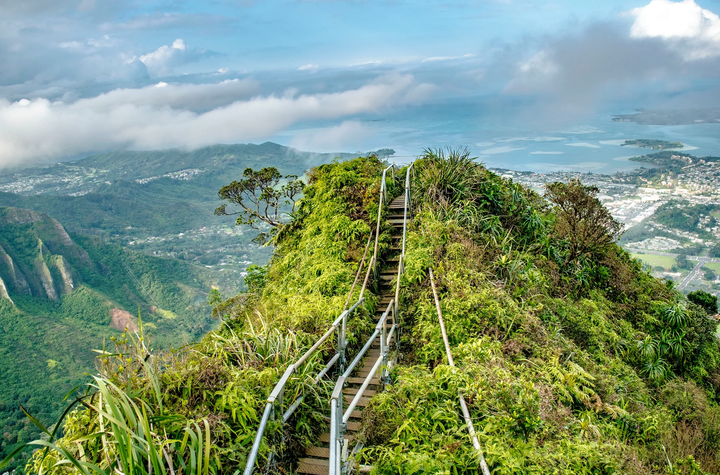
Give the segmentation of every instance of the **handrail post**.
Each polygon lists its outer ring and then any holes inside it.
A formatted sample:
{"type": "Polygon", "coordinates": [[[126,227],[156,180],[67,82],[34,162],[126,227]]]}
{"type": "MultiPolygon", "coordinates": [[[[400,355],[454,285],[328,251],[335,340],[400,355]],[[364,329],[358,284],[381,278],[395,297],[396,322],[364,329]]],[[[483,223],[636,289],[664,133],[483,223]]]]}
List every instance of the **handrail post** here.
{"type": "MultiPolygon", "coordinates": [[[[336,473],[341,474],[342,470],[341,468],[344,462],[343,458],[342,453],[344,442],[344,436],[345,430],[347,426],[344,422],[342,416],[344,412],[344,397],[342,392],[337,400],[338,412],[337,425],[338,423],[337,438],[337,446],[338,456],[336,459],[336,473]]],[[[344,384],[344,380],[341,386],[341,391],[344,384]]]]}
{"type": "Polygon", "coordinates": [[[343,409],[343,396],[342,391],[346,379],[345,376],[341,376],[336,383],[330,400],[331,406],[330,436],[329,447],[329,475],[340,475],[342,462],[341,452],[344,436],[343,409]]]}
{"type": "MultiPolygon", "coordinates": [[[[381,348],[382,366],[381,379],[384,385],[389,383],[389,375],[387,371],[387,357],[388,353],[387,338],[387,318],[385,318],[382,323],[381,342],[381,348]]],[[[390,311],[393,311],[394,307],[394,303],[390,311]]]]}
{"type": "Polygon", "coordinates": [[[336,459],[338,455],[337,450],[337,414],[338,410],[337,405],[337,400],[333,398],[331,401],[331,422],[330,427],[329,450],[329,475],[336,475],[336,459]]]}
{"type": "Polygon", "coordinates": [[[339,356],[339,363],[336,369],[340,371],[338,374],[342,374],[342,366],[344,358],[344,349],[342,343],[342,326],[338,326],[336,330],[337,334],[337,347],[336,352],[339,356]]]}
{"type": "Polygon", "coordinates": [[[350,311],[344,311],[342,317],[342,322],[339,327],[338,346],[338,351],[340,355],[339,366],[338,364],[339,373],[337,374],[342,374],[344,371],[346,360],[346,341],[347,321],[350,311]]]}

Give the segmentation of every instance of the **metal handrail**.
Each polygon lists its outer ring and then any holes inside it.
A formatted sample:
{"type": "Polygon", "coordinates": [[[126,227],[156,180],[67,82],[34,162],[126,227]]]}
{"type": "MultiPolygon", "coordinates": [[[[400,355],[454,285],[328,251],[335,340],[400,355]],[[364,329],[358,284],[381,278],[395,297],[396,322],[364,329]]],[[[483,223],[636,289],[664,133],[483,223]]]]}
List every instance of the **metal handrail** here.
{"type": "MultiPolygon", "coordinates": [[[[289,366],[266,400],[266,404],[260,424],[244,469],[244,475],[251,475],[253,471],[264,433],[270,418],[273,414],[276,406],[282,408],[285,387],[291,376],[336,330],[339,334],[338,346],[335,356],[330,360],[314,379],[314,385],[339,361],[343,362],[346,343],[345,338],[345,330],[347,318],[365,300],[361,298],[350,309],[343,311],[321,338],[294,363],[289,366]]],[[[304,400],[304,395],[300,395],[283,414],[283,422],[287,421],[304,400]]]]}
{"type": "Polygon", "coordinates": [[[384,204],[387,200],[387,196],[386,175],[388,170],[392,169],[395,165],[389,165],[382,173],[380,195],[377,221],[373,257],[374,264],[373,269],[373,273],[374,277],[377,277],[377,260],[379,245],[379,239],[381,222],[383,207],[384,204]]]}
{"type": "MultiPolygon", "coordinates": [[[[411,206],[410,175],[412,168],[412,164],[406,169],[405,194],[405,202],[403,218],[402,250],[399,261],[395,293],[395,298],[390,301],[372,333],[361,350],[337,381],[330,401],[331,411],[329,454],[329,475],[338,475],[347,472],[347,454],[342,450],[345,446],[344,433],[353,411],[357,405],[378,369],[383,366],[381,379],[386,385],[389,381],[388,366],[389,347],[394,340],[397,346],[396,330],[399,333],[399,304],[400,281],[403,273],[408,210],[411,206]],[[347,408],[343,412],[343,403],[342,390],[349,376],[378,336],[380,336],[380,355],[347,408]],[[393,318],[393,324],[388,333],[387,326],[387,319],[391,314],[393,318]]],[[[375,250],[370,265],[373,269],[376,277],[377,257],[382,206],[387,194],[385,176],[389,167],[384,171],[381,184],[380,205],[376,230],[375,250]]],[[[370,268],[368,268],[365,284],[369,278],[370,268]]]]}
{"type": "MultiPolygon", "coordinates": [[[[474,447],[478,454],[482,471],[484,475],[491,475],[485,459],[474,428],[464,396],[460,391],[459,398],[462,412],[474,447]]],[[[452,355],[447,334],[435,285],[432,269],[428,269],[437,312],[438,316],[449,366],[455,367],[454,361],[452,355]]]]}
{"type": "MultiPolygon", "coordinates": [[[[252,475],[264,434],[270,418],[273,414],[276,406],[282,407],[285,386],[294,372],[336,331],[338,332],[336,355],[330,360],[314,379],[315,385],[336,363],[343,371],[345,363],[345,352],[347,344],[346,334],[348,317],[358,306],[364,302],[364,293],[368,283],[371,270],[376,274],[377,258],[379,243],[379,234],[384,201],[387,201],[387,188],[386,177],[387,171],[392,169],[395,165],[389,165],[382,173],[379,207],[375,237],[374,253],[370,261],[358,301],[349,310],[344,310],[327,331],[302,357],[288,367],[266,401],[266,404],[260,424],[244,469],[243,475],[252,475]]],[[[300,395],[289,407],[283,415],[283,422],[287,421],[297,409],[304,399],[304,395],[300,395]]],[[[348,301],[353,292],[365,260],[368,247],[367,245],[349,295],[348,301]]],[[[357,357],[350,368],[354,368],[358,361],[357,357]]],[[[344,307],[347,307],[347,300],[344,307]]]]}

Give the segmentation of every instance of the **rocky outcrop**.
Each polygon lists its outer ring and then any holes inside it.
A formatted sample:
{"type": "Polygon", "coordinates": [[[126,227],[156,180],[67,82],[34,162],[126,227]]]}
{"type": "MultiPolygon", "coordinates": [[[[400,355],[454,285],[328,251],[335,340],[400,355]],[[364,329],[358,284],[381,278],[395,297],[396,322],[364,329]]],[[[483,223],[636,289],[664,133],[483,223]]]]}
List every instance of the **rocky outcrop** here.
{"type": "Polygon", "coordinates": [[[41,213],[26,209],[8,207],[0,208],[0,224],[5,223],[11,225],[29,225],[40,239],[42,240],[52,254],[60,254],[71,255],[75,258],[80,260],[84,265],[93,266],[92,261],[86,250],[79,246],[74,242],[61,223],[45,213],[41,213]]]}
{"type": "Polygon", "coordinates": [[[61,279],[57,283],[60,287],[60,294],[65,295],[70,293],[74,290],[75,284],[70,265],[66,259],[62,256],[53,256],[53,266],[56,268],[61,279]]]}
{"type": "Polygon", "coordinates": [[[14,303],[12,299],[11,299],[7,290],[7,287],[1,277],[0,280],[0,299],[4,298],[7,299],[14,305],[14,303]]]}
{"type": "Polygon", "coordinates": [[[39,278],[46,295],[49,299],[54,300],[58,300],[58,294],[55,288],[54,280],[53,279],[50,270],[42,257],[36,259],[35,267],[36,273],[39,278]]]}
{"type": "Polygon", "coordinates": [[[7,254],[5,250],[0,245],[0,278],[5,279],[6,290],[8,285],[10,290],[16,294],[27,295],[32,295],[32,292],[27,280],[20,269],[19,270],[11,256],[7,254]]]}

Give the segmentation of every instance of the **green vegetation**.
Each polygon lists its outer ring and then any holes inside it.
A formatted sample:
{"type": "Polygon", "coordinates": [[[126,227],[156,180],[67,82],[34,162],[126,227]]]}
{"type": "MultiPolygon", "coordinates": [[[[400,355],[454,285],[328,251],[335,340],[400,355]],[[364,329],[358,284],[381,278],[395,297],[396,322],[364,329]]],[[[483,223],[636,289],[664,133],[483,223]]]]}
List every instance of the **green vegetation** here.
{"type": "Polygon", "coordinates": [[[718,300],[717,296],[703,291],[695,291],[688,293],[687,298],[690,302],[694,303],[702,307],[709,315],[715,315],[718,311],[718,300]]]}
{"type": "MultiPolygon", "coordinates": [[[[71,233],[101,236],[105,242],[134,246],[148,254],[177,257],[204,265],[216,265],[228,255],[249,255],[244,259],[256,264],[265,264],[271,253],[251,242],[254,234],[229,235],[224,232],[199,232],[207,227],[229,223],[212,216],[218,204],[217,190],[239,176],[249,167],[260,168],[271,162],[284,173],[302,176],[309,163],[317,164],[329,161],[334,157],[327,154],[309,154],[271,143],[259,145],[218,145],[189,152],[178,150],[135,152],[126,151],[97,155],[51,167],[26,169],[0,178],[0,184],[38,182],[37,186],[21,193],[0,193],[0,206],[19,207],[46,213],[63,223],[71,233]],[[191,230],[203,237],[189,244],[191,230]],[[188,236],[178,237],[181,232],[188,236]]],[[[243,270],[247,266],[236,265],[234,270],[243,270]]]]}
{"type": "MultiPolygon", "coordinates": [[[[704,308],[642,270],[642,264],[614,243],[620,225],[607,217],[591,189],[575,182],[549,185],[548,199],[488,171],[463,151],[428,151],[416,162],[413,189],[416,215],[409,230],[400,306],[402,322],[400,363],[391,370],[392,383],[374,397],[363,415],[363,463],[372,464],[374,473],[477,473],[478,463],[460,413],[457,392],[463,393],[492,473],[623,474],[720,474],[720,356],[715,323],[704,308]],[[456,369],[447,366],[427,271],[434,268],[456,369]]],[[[224,319],[222,327],[185,351],[168,354],[125,341],[117,343],[122,359],[106,355],[89,404],[71,411],[53,450],[37,452],[30,463],[51,473],[67,472],[56,462],[81,464],[83,473],[150,473],[164,474],[195,460],[195,473],[233,473],[243,468],[266,396],[287,366],[312,344],[342,310],[377,209],[381,162],[374,156],[320,166],[309,173],[307,189],[289,223],[281,226],[273,241],[276,251],[269,265],[250,269],[247,292],[217,305],[214,311],[224,319]],[[126,415],[106,427],[104,405],[117,401],[138,416],[133,423],[126,415]],[[161,460],[162,447],[167,447],[167,464],[161,460]]],[[[304,402],[287,426],[271,422],[261,449],[261,465],[269,472],[289,472],[306,444],[326,428],[330,383],[310,384],[310,377],[331,356],[327,350],[291,378],[285,398],[304,392],[304,402]],[[278,456],[271,465],[268,456],[271,447],[278,456]]],[[[370,292],[363,311],[348,322],[353,347],[369,329],[377,297],[370,292]]],[[[399,183],[390,182],[390,196],[399,194],[399,183]]],[[[382,232],[381,249],[388,248],[389,234],[382,232]]]]}
{"type": "Polygon", "coordinates": [[[720,273],[720,263],[707,263],[702,267],[706,267],[716,272],[716,273],[720,273]]]}
{"type": "Polygon", "coordinates": [[[622,146],[636,146],[639,148],[649,148],[653,150],[662,150],[671,148],[675,149],[685,147],[681,142],[670,142],[661,140],[643,139],[637,139],[635,140],[626,140],[622,146]]]}
{"type": "Polygon", "coordinates": [[[661,206],[656,212],[653,219],[660,224],[684,231],[699,233],[703,235],[708,234],[703,228],[717,226],[717,220],[710,214],[718,209],[718,205],[690,205],[685,201],[671,201],[661,206]]]}
{"type": "Polygon", "coordinates": [[[69,236],[60,223],[44,214],[16,208],[0,208],[0,277],[8,291],[8,298],[0,298],[0,403],[3,437],[0,441],[0,455],[3,459],[13,448],[38,436],[39,432],[20,410],[19,403],[41,420],[50,421],[57,417],[63,406],[62,399],[68,391],[87,380],[86,373],[95,371],[93,349],[102,348],[104,339],[121,336],[123,326],[138,319],[131,317],[141,311],[146,323],[146,331],[152,335],[157,346],[167,348],[193,342],[216,326],[205,303],[207,293],[214,284],[227,295],[238,291],[238,286],[217,277],[217,273],[176,260],[161,259],[102,243],[98,237],[69,236]],[[116,322],[110,317],[113,311],[116,315],[116,322]]]}
{"type": "Polygon", "coordinates": [[[716,157],[708,156],[699,158],[686,152],[665,150],[660,152],[630,158],[631,161],[646,162],[654,164],[663,167],[669,167],[673,169],[691,164],[695,164],[702,160],[706,162],[713,162],[720,161],[720,157],[716,157]]]}
{"type": "Polygon", "coordinates": [[[677,265],[679,267],[678,263],[675,258],[667,256],[663,256],[651,254],[637,253],[631,253],[631,256],[638,259],[654,268],[656,267],[660,267],[664,270],[668,271],[677,265]]]}
{"type": "Polygon", "coordinates": [[[275,167],[266,167],[257,172],[248,167],[243,173],[244,178],[239,181],[235,181],[221,188],[218,194],[220,198],[240,207],[239,211],[227,211],[227,203],[215,208],[215,214],[220,216],[239,215],[236,221],[236,225],[248,225],[259,233],[253,241],[263,244],[269,241],[275,234],[282,224],[282,210],[286,208],[291,215],[295,211],[296,199],[301,195],[304,188],[304,182],[298,179],[297,175],[287,175],[283,177],[275,167]],[[260,222],[271,227],[268,233],[261,227],[260,222]],[[279,187],[281,180],[286,180],[285,184],[279,187]]]}
{"type": "MultiPolygon", "coordinates": [[[[213,472],[231,473],[242,468],[259,422],[258,408],[284,369],[312,344],[341,311],[371,228],[369,224],[376,213],[382,163],[374,157],[321,166],[310,174],[304,196],[299,202],[292,221],[284,226],[274,239],[276,252],[271,267],[250,267],[247,284],[253,292],[230,299],[215,308],[215,313],[224,319],[222,327],[206,336],[202,342],[181,353],[139,353],[135,345],[122,346],[117,351],[132,359],[127,363],[114,361],[101,367],[102,380],[124,389],[135,388],[131,398],[138,407],[149,404],[156,415],[161,408],[169,420],[192,421],[202,428],[207,422],[213,435],[208,467],[213,472]],[[157,377],[161,400],[155,397],[153,379],[142,362],[146,360],[165,369],[157,377]]],[[[331,385],[316,387],[308,383],[308,375],[313,374],[325,363],[315,356],[292,381],[286,391],[286,397],[306,390],[305,402],[293,420],[296,442],[306,440],[325,425],[322,413],[331,385]]],[[[72,412],[63,426],[65,437],[57,442],[78,457],[78,445],[70,443],[98,429],[88,421],[99,421],[98,411],[91,408],[72,412]]],[[[366,291],[367,311],[358,312],[362,316],[348,326],[350,345],[356,345],[361,333],[373,326],[369,316],[378,298],[366,291]]],[[[107,470],[106,458],[102,446],[82,443],[87,458],[107,470]]],[[[274,445],[276,453],[288,455],[288,447],[280,442],[282,428],[276,424],[268,429],[268,443],[274,445]]],[[[187,426],[183,423],[167,428],[168,439],[187,426]]],[[[108,439],[112,445],[119,443],[126,432],[114,432],[108,439]]],[[[388,248],[389,236],[383,232],[382,249],[388,248]]],[[[54,451],[47,464],[62,456],[54,451]]],[[[262,453],[266,458],[270,448],[264,445],[262,453]]],[[[390,192],[397,192],[397,185],[391,184],[390,192]]]]}
{"type": "Polygon", "coordinates": [[[640,223],[627,229],[620,238],[619,243],[624,244],[631,243],[640,241],[657,236],[667,237],[680,240],[676,235],[660,230],[647,223],[640,223]]]}

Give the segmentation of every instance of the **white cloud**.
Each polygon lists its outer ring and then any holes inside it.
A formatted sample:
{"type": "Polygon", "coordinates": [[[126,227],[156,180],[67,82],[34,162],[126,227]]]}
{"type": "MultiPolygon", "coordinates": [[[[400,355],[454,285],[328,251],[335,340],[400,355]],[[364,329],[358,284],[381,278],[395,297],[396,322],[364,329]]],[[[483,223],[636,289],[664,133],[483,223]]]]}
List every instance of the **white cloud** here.
{"type": "Polygon", "coordinates": [[[691,60],[720,55],[720,17],[716,14],[699,6],[692,0],[684,0],[680,2],[675,2],[668,0],[652,0],[648,5],[631,10],[627,13],[635,18],[631,31],[631,38],[659,38],[676,43],[685,53],[686,59],[691,60]]]}
{"type": "Polygon", "coordinates": [[[564,145],[576,147],[590,148],[597,149],[601,148],[601,146],[594,144],[593,144],[586,142],[580,142],[576,143],[568,143],[564,145]]]}
{"type": "Polygon", "coordinates": [[[523,147],[517,148],[506,146],[502,146],[500,147],[496,147],[484,150],[479,153],[486,155],[491,155],[511,152],[526,149],[523,147]]]}
{"type": "Polygon", "coordinates": [[[318,65],[310,63],[302,66],[298,68],[299,71],[303,71],[307,70],[316,71],[319,67],[318,65]]]}
{"type": "Polygon", "coordinates": [[[175,68],[182,65],[201,60],[214,54],[206,50],[195,48],[191,48],[185,43],[183,39],[176,39],[171,46],[163,45],[153,52],[140,56],[138,59],[146,65],[149,74],[153,77],[164,76],[172,74],[175,68]]]}
{"type": "Polygon", "coordinates": [[[532,91],[543,90],[549,87],[558,72],[559,68],[551,53],[543,49],[527,60],[518,64],[516,77],[509,81],[504,90],[504,92],[524,94],[532,91]]]}
{"type": "Polygon", "coordinates": [[[291,146],[301,150],[320,152],[333,152],[345,150],[354,150],[360,148],[363,140],[371,135],[371,131],[360,122],[355,120],[341,122],[338,126],[303,131],[295,135],[291,142],[291,146]]]}
{"type": "Polygon", "coordinates": [[[440,56],[428,57],[421,60],[422,63],[428,62],[447,61],[459,59],[464,59],[468,58],[475,57],[475,54],[464,54],[466,55],[458,56],[440,56]]]}
{"type": "MultiPolygon", "coordinates": [[[[427,97],[432,88],[425,84],[417,84],[411,75],[390,74],[356,89],[333,93],[292,96],[261,96],[235,102],[200,113],[179,107],[179,95],[186,94],[186,100],[191,102],[212,88],[192,90],[182,86],[151,87],[133,90],[117,90],[94,98],[82,99],[72,103],[52,102],[46,99],[25,100],[12,103],[0,98],[0,167],[27,163],[32,161],[120,148],[149,149],[172,147],[196,148],[216,143],[229,143],[258,140],[269,137],[300,121],[334,119],[378,111],[390,107],[412,103],[427,97]]],[[[335,135],[341,138],[355,126],[348,124],[335,135]]],[[[221,83],[217,88],[228,87],[227,83],[221,83]]]]}
{"type": "Polygon", "coordinates": [[[205,111],[228,105],[241,99],[246,99],[258,93],[260,87],[256,81],[248,79],[232,79],[213,84],[169,84],[162,81],[152,86],[136,89],[117,89],[88,100],[87,104],[92,106],[94,110],[111,110],[120,104],[160,108],[167,107],[178,110],[205,111]]]}

